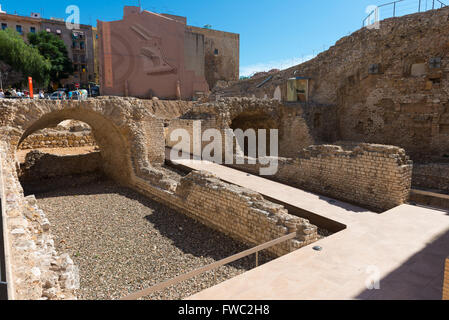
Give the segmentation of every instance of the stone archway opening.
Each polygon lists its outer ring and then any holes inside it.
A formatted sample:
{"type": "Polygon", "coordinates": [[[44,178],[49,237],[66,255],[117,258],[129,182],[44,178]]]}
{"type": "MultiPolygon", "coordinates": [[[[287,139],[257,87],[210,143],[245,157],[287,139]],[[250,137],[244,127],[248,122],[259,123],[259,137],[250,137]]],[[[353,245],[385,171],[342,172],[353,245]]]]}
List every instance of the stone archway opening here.
{"type": "Polygon", "coordinates": [[[16,154],[18,177],[24,191],[25,195],[46,193],[50,191],[63,189],[68,186],[81,186],[96,181],[103,180],[105,176],[102,167],[103,160],[100,149],[92,133],[92,129],[87,123],[74,120],[65,120],[60,123],[37,131],[22,139],[17,147],[16,154]]]}
{"type": "MultiPolygon", "coordinates": [[[[62,148],[69,147],[86,147],[88,153],[98,151],[99,168],[110,178],[121,184],[125,184],[131,174],[132,167],[125,134],[109,120],[105,118],[100,114],[89,110],[75,109],[68,109],[55,111],[44,115],[25,130],[20,139],[17,145],[18,151],[24,147],[40,147],[62,146],[62,148]],[[63,127],[67,131],[60,134],[63,139],[59,139],[58,134],[55,129],[63,127]],[[35,145],[31,145],[37,135],[39,142],[35,145]]],[[[85,157],[80,161],[80,167],[85,166],[93,161],[85,157]],[[83,165],[83,160],[87,161],[83,165]]]]}
{"type": "MultiPolygon", "coordinates": [[[[270,130],[275,129],[279,129],[278,123],[275,118],[269,114],[263,111],[258,110],[254,111],[245,111],[239,114],[232,119],[230,126],[231,129],[235,130],[240,129],[244,132],[247,132],[247,130],[254,130],[256,134],[256,143],[255,147],[256,151],[256,155],[259,156],[259,141],[261,132],[258,131],[261,129],[265,129],[266,155],[270,155],[271,153],[270,147],[271,143],[270,138],[270,130]]],[[[245,156],[249,155],[250,146],[249,144],[251,139],[247,136],[245,136],[244,143],[242,144],[237,141],[236,143],[238,147],[242,150],[245,156]]]]}

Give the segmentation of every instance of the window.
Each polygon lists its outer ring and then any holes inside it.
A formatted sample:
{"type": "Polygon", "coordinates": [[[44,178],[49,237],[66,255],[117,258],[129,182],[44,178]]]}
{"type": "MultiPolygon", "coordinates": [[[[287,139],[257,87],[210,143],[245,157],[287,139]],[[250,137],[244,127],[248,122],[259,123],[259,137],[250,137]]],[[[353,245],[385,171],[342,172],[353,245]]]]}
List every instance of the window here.
{"type": "Polygon", "coordinates": [[[72,42],[72,47],[73,49],[77,49],[77,42],[75,41],[72,42]]]}
{"type": "Polygon", "coordinates": [[[219,54],[219,50],[217,49],[215,49],[214,54],[217,55],[219,54]]]}
{"type": "Polygon", "coordinates": [[[20,34],[22,34],[22,26],[20,25],[16,25],[16,31],[20,34]]]}
{"type": "Polygon", "coordinates": [[[78,61],[78,55],[75,55],[74,53],[73,58],[73,62],[77,63],[78,61]]]}
{"type": "Polygon", "coordinates": [[[80,44],[80,49],[84,49],[85,48],[85,44],[84,41],[81,41],[80,44]]]}
{"type": "Polygon", "coordinates": [[[2,30],[5,30],[7,27],[7,23],[2,23],[1,26],[2,30]]]}
{"type": "Polygon", "coordinates": [[[30,32],[32,33],[36,33],[36,28],[34,27],[30,27],[30,32]]]}

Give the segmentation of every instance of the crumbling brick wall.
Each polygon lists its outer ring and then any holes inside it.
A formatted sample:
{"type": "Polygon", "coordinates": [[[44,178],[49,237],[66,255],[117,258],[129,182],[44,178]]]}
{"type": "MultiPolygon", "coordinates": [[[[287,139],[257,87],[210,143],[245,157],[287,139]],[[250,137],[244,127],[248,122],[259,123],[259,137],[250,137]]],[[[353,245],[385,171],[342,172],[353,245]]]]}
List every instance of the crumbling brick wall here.
{"type": "MultiPolygon", "coordinates": [[[[170,141],[170,134],[177,129],[185,129],[190,135],[192,141],[192,130],[194,121],[201,121],[202,133],[209,128],[215,128],[222,131],[233,127],[242,123],[234,123],[240,116],[245,115],[246,119],[246,128],[236,127],[244,130],[249,128],[254,130],[265,129],[277,129],[279,140],[279,155],[287,157],[291,157],[295,155],[303,148],[323,140],[332,140],[334,130],[335,126],[331,128],[328,112],[328,108],[323,106],[316,106],[309,108],[304,108],[300,106],[288,106],[273,100],[267,100],[248,98],[243,97],[241,98],[224,98],[214,102],[196,104],[190,111],[179,118],[171,120],[166,130],[166,146],[173,147],[177,141],[170,141]],[[322,119],[316,127],[310,123],[317,113],[322,114],[322,119]]],[[[209,143],[204,141],[203,147],[209,143]]]]}
{"type": "Polygon", "coordinates": [[[100,152],[78,155],[61,156],[57,155],[48,154],[38,151],[32,151],[26,155],[26,158],[24,163],[20,165],[20,171],[19,176],[21,181],[38,180],[57,177],[86,174],[101,171],[102,158],[100,152]]]}
{"type": "Polygon", "coordinates": [[[75,133],[65,132],[53,132],[51,133],[39,134],[35,134],[31,135],[24,140],[18,148],[22,150],[36,149],[41,148],[65,148],[76,147],[97,146],[94,138],[90,132],[75,133]]]}
{"type": "Polygon", "coordinates": [[[413,170],[412,185],[415,187],[440,190],[445,192],[449,192],[449,163],[438,163],[418,164],[414,163],[413,170]]]}
{"type": "Polygon", "coordinates": [[[205,172],[193,172],[181,179],[180,184],[176,186],[174,191],[169,191],[163,188],[159,188],[136,176],[134,188],[138,191],[176,209],[210,227],[226,234],[235,239],[251,245],[258,245],[295,232],[297,233],[296,238],[271,248],[269,251],[277,256],[281,256],[318,240],[317,227],[311,224],[305,219],[291,215],[284,207],[265,200],[259,193],[237,186],[222,182],[215,176],[205,172]]]}
{"type": "Polygon", "coordinates": [[[18,300],[27,299],[37,300],[54,299],[76,299],[75,292],[79,284],[79,275],[76,267],[70,257],[66,254],[59,255],[56,251],[54,241],[50,231],[50,224],[43,211],[38,208],[34,196],[24,197],[17,175],[14,162],[5,143],[0,141],[0,187],[2,206],[2,214],[5,231],[5,247],[7,254],[7,270],[8,292],[10,298],[18,300]]]}
{"type": "MultiPolygon", "coordinates": [[[[311,78],[310,83],[309,102],[335,106],[328,111],[335,114],[337,121],[336,132],[338,136],[337,140],[348,140],[360,142],[394,145],[404,148],[414,161],[420,161],[425,158],[438,158],[449,155],[449,102],[448,98],[449,86],[449,21],[449,6],[438,10],[433,10],[384,20],[380,22],[380,29],[363,28],[337,41],[335,45],[307,62],[274,74],[272,79],[263,86],[257,87],[263,79],[252,79],[239,82],[225,89],[218,90],[217,95],[222,97],[229,96],[264,97],[273,98],[277,87],[282,88],[282,92],[286,92],[286,85],[289,78],[300,76],[311,78]]],[[[293,141],[296,136],[289,136],[293,141]]]]}
{"type": "MultiPolygon", "coordinates": [[[[344,150],[341,146],[331,145],[314,145],[304,149],[298,157],[291,159],[279,158],[279,169],[272,179],[306,190],[329,196],[334,198],[353,203],[378,211],[387,210],[407,202],[410,193],[412,172],[412,163],[403,149],[392,146],[365,144],[359,144],[352,150],[344,150]]],[[[233,167],[255,174],[259,174],[260,165],[251,165],[247,164],[241,165],[234,164],[233,167]]]]}

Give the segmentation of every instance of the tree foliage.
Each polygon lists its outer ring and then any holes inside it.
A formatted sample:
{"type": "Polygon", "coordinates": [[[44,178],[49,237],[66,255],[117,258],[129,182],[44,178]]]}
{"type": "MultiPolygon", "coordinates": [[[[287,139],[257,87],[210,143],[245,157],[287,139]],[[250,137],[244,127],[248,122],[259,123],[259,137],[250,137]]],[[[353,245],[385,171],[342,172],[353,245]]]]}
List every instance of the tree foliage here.
{"type": "Polygon", "coordinates": [[[62,79],[68,78],[73,72],[73,66],[68,56],[67,48],[64,42],[60,38],[53,34],[45,31],[41,31],[37,33],[29,33],[28,38],[30,45],[37,49],[43,57],[50,61],[51,65],[50,76],[50,80],[55,83],[59,82],[62,79]]]}
{"type": "Polygon", "coordinates": [[[26,77],[31,76],[40,86],[47,86],[50,78],[50,72],[52,67],[51,62],[43,57],[37,48],[34,48],[26,44],[17,32],[8,28],[4,30],[0,30],[0,59],[12,67],[14,70],[19,71],[26,77]]]}

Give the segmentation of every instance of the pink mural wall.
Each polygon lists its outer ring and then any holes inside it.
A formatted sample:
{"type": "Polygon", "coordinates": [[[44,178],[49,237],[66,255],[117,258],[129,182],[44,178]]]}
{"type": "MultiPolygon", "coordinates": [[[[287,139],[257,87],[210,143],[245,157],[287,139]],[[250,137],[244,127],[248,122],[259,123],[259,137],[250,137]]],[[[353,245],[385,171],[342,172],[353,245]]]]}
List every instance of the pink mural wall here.
{"type": "Polygon", "coordinates": [[[191,99],[196,92],[207,92],[209,88],[203,74],[197,70],[187,70],[185,59],[185,40],[186,24],[181,21],[147,11],[142,11],[137,7],[125,7],[123,20],[110,22],[104,22],[98,21],[99,38],[100,76],[102,95],[133,96],[143,98],[148,98],[154,96],[165,99],[191,99]]]}

